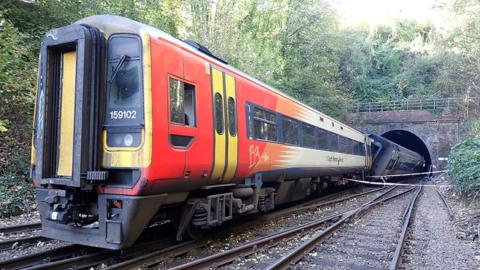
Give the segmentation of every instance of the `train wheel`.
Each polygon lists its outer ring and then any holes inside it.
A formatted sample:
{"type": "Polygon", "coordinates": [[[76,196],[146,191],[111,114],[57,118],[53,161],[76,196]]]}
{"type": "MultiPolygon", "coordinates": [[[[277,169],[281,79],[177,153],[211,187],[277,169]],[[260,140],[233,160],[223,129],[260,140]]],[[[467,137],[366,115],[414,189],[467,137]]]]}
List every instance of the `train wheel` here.
{"type": "Polygon", "coordinates": [[[200,228],[200,227],[189,224],[186,229],[185,233],[187,237],[193,240],[197,240],[203,238],[205,235],[207,231],[207,230],[200,228]]]}

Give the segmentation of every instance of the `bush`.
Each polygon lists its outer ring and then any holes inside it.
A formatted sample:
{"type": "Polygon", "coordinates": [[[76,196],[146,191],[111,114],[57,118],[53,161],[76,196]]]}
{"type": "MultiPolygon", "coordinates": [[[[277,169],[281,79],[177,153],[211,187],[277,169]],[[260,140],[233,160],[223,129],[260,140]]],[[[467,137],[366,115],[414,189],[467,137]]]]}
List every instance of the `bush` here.
{"type": "Polygon", "coordinates": [[[32,184],[28,182],[26,178],[15,176],[0,177],[0,218],[3,218],[21,214],[25,212],[29,212],[36,208],[36,203],[33,189],[32,184]]]}
{"type": "Polygon", "coordinates": [[[467,138],[454,146],[451,150],[449,155],[448,164],[449,175],[452,177],[458,186],[461,192],[468,193],[480,188],[480,138],[467,138]]]}

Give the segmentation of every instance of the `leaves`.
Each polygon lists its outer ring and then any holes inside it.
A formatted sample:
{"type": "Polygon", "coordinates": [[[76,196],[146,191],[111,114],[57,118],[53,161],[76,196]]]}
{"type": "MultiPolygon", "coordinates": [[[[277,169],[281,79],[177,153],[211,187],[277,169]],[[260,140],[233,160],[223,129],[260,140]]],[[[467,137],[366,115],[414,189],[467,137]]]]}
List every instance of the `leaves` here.
{"type": "Polygon", "coordinates": [[[4,177],[0,176],[0,218],[4,218],[20,214],[26,211],[30,211],[36,206],[35,201],[34,192],[31,186],[31,183],[27,182],[24,177],[4,177]]]}
{"type": "Polygon", "coordinates": [[[7,120],[1,120],[0,118],[0,133],[8,131],[7,127],[9,123],[9,121],[7,120]]]}
{"type": "Polygon", "coordinates": [[[467,193],[471,192],[480,188],[480,138],[469,138],[455,145],[450,152],[448,163],[449,174],[457,184],[462,192],[467,193]]]}

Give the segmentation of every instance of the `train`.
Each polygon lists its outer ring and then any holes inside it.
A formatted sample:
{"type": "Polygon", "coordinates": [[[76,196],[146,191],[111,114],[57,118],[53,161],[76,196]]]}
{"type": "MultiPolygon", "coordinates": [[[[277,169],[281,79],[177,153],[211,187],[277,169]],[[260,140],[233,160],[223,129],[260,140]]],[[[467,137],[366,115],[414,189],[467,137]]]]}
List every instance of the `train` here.
{"type": "MultiPolygon", "coordinates": [[[[31,172],[41,219],[43,236],[84,245],[116,250],[132,246],[146,227],[156,224],[169,223],[176,227],[176,239],[197,238],[204,232],[240,216],[265,213],[273,210],[279,205],[321,194],[329,186],[341,183],[343,178],[362,179],[373,172],[383,174],[382,167],[373,165],[374,161],[385,160],[392,145],[398,154],[397,163],[407,157],[419,166],[424,158],[389,141],[390,146],[381,147],[385,140],[371,137],[304,104],[236,69],[195,41],[177,39],[153,27],[119,16],[98,15],[85,18],[75,23],[49,31],[44,35],[41,46],[32,145],[31,172]]],[[[423,170],[421,166],[409,167],[401,166],[402,172],[423,170]]]]}
{"type": "Polygon", "coordinates": [[[404,147],[388,139],[378,135],[370,134],[369,136],[372,142],[373,156],[372,155],[373,165],[370,171],[374,176],[393,175],[400,175],[418,172],[425,171],[426,167],[426,163],[424,157],[418,153],[404,147]]]}

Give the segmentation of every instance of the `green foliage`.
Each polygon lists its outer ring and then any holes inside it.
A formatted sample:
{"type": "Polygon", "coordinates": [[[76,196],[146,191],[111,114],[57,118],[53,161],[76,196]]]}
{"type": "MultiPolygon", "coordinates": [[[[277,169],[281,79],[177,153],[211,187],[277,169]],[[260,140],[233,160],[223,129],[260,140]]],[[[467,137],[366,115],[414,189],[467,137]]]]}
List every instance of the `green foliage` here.
{"type": "Polygon", "coordinates": [[[14,176],[4,177],[0,176],[0,218],[8,217],[20,214],[26,211],[31,211],[36,205],[35,201],[34,192],[32,188],[30,183],[23,178],[14,176]]]}
{"type": "Polygon", "coordinates": [[[467,193],[471,192],[480,188],[480,138],[469,138],[457,144],[452,148],[449,156],[448,165],[449,174],[454,180],[462,192],[467,193]]]}
{"type": "Polygon", "coordinates": [[[470,121],[466,123],[467,130],[466,135],[466,137],[475,138],[480,138],[480,119],[473,119],[475,120],[470,120],[470,121]]]}
{"type": "Polygon", "coordinates": [[[303,0],[305,1],[291,1],[288,7],[286,25],[281,38],[281,55],[284,64],[282,68],[276,71],[274,79],[277,87],[297,99],[317,109],[334,116],[340,115],[342,107],[338,106],[339,102],[343,104],[344,98],[338,91],[337,83],[339,55],[342,47],[339,43],[341,39],[338,32],[338,24],[336,12],[331,7],[327,1],[303,0]]]}
{"type": "Polygon", "coordinates": [[[13,26],[11,22],[0,17],[2,24],[0,31],[0,63],[3,63],[0,66],[0,99],[3,106],[0,106],[0,115],[7,115],[13,113],[20,107],[31,106],[34,96],[33,91],[36,79],[36,62],[37,56],[32,52],[33,48],[28,43],[29,36],[20,32],[13,26]]]}
{"type": "Polygon", "coordinates": [[[393,26],[378,26],[372,29],[358,28],[352,28],[345,32],[347,36],[345,43],[348,47],[341,53],[340,70],[340,84],[343,92],[352,92],[355,100],[367,102],[372,101],[377,102],[402,99],[416,99],[448,96],[453,89],[442,88],[443,84],[436,84],[441,75],[449,76],[441,72],[445,69],[445,54],[438,54],[433,48],[438,35],[432,25],[427,24],[423,25],[410,21],[397,21],[393,26]]]}
{"type": "Polygon", "coordinates": [[[0,133],[8,131],[7,125],[8,127],[9,121],[7,120],[0,120],[0,133]]]}
{"type": "Polygon", "coordinates": [[[29,151],[27,146],[30,145],[31,135],[31,124],[37,69],[37,56],[35,52],[36,49],[28,42],[31,38],[30,34],[20,32],[11,22],[0,15],[0,21],[2,21],[2,25],[0,29],[0,143],[0,177],[10,175],[27,175],[28,155],[29,151]]]}

